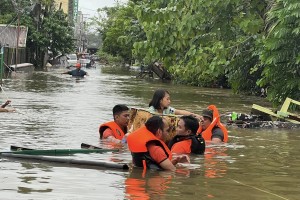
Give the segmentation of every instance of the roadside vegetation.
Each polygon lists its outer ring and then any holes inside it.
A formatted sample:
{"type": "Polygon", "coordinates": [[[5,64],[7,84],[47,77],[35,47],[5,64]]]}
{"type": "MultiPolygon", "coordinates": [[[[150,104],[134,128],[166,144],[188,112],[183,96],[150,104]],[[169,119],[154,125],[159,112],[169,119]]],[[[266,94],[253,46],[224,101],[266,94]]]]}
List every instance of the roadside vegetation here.
{"type": "Polygon", "coordinates": [[[300,2],[289,0],[254,0],[250,1],[238,0],[217,0],[213,1],[195,0],[178,1],[174,0],[167,1],[163,0],[150,1],[146,0],[130,0],[128,4],[99,10],[105,17],[94,19],[94,23],[98,24],[99,31],[103,38],[102,51],[112,55],[122,57],[124,62],[129,63],[136,61],[147,64],[157,61],[161,61],[177,82],[191,85],[211,87],[215,85],[233,88],[236,93],[258,94],[261,88],[267,89],[267,97],[275,106],[280,104],[288,97],[298,100],[300,99],[300,15],[300,2]]]}
{"type": "MultiPolygon", "coordinates": [[[[300,2],[292,0],[218,0],[211,1],[199,0],[187,0],[183,1],[171,0],[129,0],[126,5],[118,5],[114,7],[99,9],[99,17],[93,19],[92,24],[101,35],[100,58],[107,62],[134,64],[139,63],[146,65],[157,61],[162,62],[164,66],[172,75],[174,80],[183,84],[208,87],[217,86],[230,87],[235,93],[259,94],[261,88],[267,89],[267,98],[276,106],[280,104],[288,97],[296,100],[300,100],[300,2]]],[[[54,0],[21,0],[14,6],[11,0],[1,0],[0,5],[0,23],[9,24],[20,15],[20,24],[28,27],[27,45],[31,62],[36,66],[44,66],[46,61],[60,54],[72,52],[74,48],[73,31],[67,20],[66,15],[54,5],[54,0]]]]}

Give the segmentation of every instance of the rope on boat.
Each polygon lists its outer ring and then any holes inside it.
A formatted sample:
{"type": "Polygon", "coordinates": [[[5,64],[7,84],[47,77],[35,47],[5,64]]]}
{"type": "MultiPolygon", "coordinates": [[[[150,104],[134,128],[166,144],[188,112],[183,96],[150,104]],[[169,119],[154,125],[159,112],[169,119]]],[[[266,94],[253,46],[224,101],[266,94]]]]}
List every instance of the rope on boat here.
{"type": "Polygon", "coordinates": [[[244,186],[252,188],[268,194],[272,195],[285,200],[289,200],[289,199],[276,194],[268,191],[266,190],[261,189],[257,187],[249,185],[233,179],[229,178],[228,179],[232,180],[232,181],[244,186]]]}

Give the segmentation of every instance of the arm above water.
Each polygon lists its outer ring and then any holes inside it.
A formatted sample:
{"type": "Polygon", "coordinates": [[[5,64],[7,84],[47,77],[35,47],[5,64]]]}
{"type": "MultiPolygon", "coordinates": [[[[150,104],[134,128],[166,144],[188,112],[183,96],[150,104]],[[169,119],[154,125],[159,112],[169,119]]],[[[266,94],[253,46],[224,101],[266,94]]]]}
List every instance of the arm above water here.
{"type": "Polygon", "coordinates": [[[168,158],[168,157],[162,147],[155,145],[155,143],[150,142],[147,144],[147,148],[150,156],[162,169],[167,170],[175,171],[176,167],[173,164],[168,158]]]}
{"type": "Polygon", "coordinates": [[[218,127],[216,129],[215,127],[212,131],[211,143],[216,144],[222,143],[224,139],[224,134],[222,130],[218,127]]]}
{"type": "Polygon", "coordinates": [[[147,148],[151,158],[157,163],[161,166],[160,167],[164,169],[165,170],[175,171],[176,169],[175,165],[178,163],[183,163],[190,162],[189,157],[186,155],[179,155],[172,160],[171,162],[170,158],[169,160],[165,152],[162,147],[156,145],[152,143],[147,144],[147,148]]]}
{"type": "Polygon", "coordinates": [[[198,119],[199,121],[201,119],[201,115],[196,114],[185,110],[180,110],[176,109],[175,111],[175,115],[191,115],[198,119]]]}
{"type": "Polygon", "coordinates": [[[167,170],[174,171],[176,170],[176,166],[175,165],[179,163],[190,163],[190,160],[188,156],[186,155],[179,155],[173,159],[172,160],[172,161],[168,159],[166,159],[159,164],[163,169],[167,170]]]}
{"type": "Polygon", "coordinates": [[[67,74],[71,75],[70,72],[71,71],[67,71],[60,74],[67,74]]]}
{"type": "Polygon", "coordinates": [[[108,138],[107,136],[107,140],[111,142],[117,143],[121,143],[122,141],[118,139],[113,136],[109,136],[108,138]]]}
{"type": "Polygon", "coordinates": [[[114,137],[113,131],[109,128],[107,128],[103,133],[103,139],[107,139],[107,141],[108,141],[116,143],[121,143],[121,140],[118,139],[114,137]]]}
{"type": "Polygon", "coordinates": [[[176,169],[176,168],[172,162],[172,160],[171,162],[168,158],[166,159],[159,164],[161,168],[163,168],[165,170],[175,171],[176,169]]]}
{"type": "Polygon", "coordinates": [[[7,100],[2,106],[1,104],[1,108],[4,108],[11,103],[11,100],[7,100]]]}
{"type": "Polygon", "coordinates": [[[4,104],[0,106],[0,112],[12,112],[16,111],[14,108],[10,109],[4,108],[11,103],[11,100],[7,100],[4,104]]]}
{"type": "Polygon", "coordinates": [[[9,110],[5,108],[0,107],[0,112],[9,112],[9,110]]]}

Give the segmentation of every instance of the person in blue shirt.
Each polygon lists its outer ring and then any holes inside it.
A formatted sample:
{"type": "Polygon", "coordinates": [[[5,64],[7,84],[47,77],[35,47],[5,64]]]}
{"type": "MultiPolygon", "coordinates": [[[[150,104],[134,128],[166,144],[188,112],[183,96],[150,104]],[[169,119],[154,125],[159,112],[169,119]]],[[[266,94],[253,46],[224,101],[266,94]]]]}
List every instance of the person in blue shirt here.
{"type": "Polygon", "coordinates": [[[81,70],[81,65],[80,63],[76,63],[75,68],[76,66],[76,69],[69,71],[61,73],[64,74],[68,74],[73,76],[71,77],[85,77],[83,76],[88,75],[87,72],[86,72],[83,70],[81,70]]]}

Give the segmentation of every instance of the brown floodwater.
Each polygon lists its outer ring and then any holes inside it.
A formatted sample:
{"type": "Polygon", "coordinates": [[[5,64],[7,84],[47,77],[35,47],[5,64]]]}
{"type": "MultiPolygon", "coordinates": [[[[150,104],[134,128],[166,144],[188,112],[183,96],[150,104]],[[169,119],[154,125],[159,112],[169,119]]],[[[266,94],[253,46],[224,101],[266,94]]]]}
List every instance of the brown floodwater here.
{"type": "MultiPolygon", "coordinates": [[[[180,166],[175,173],[148,171],[144,176],[140,169],[132,169],[125,171],[106,168],[84,167],[27,160],[0,158],[0,199],[8,200],[35,199],[141,199],[272,199],[299,199],[300,193],[300,138],[299,129],[258,128],[254,129],[245,129],[234,127],[229,127],[229,143],[217,146],[208,145],[205,155],[191,157],[191,164],[180,166]]],[[[12,106],[18,111],[13,113],[0,113],[0,151],[8,151],[11,145],[23,146],[40,149],[80,148],[80,143],[87,143],[106,147],[110,145],[99,141],[98,130],[99,124],[107,121],[112,120],[112,107],[116,104],[122,103],[132,107],[146,108],[156,88],[164,88],[169,90],[171,94],[171,105],[176,108],[189,110],[198,113],[210,104],[215,104],[219,109],[220,113],[226,113],[231,111],[249,113],[253,103],[265,106],[271,106],[266,100],[258,97],[233,94],[231,90],[213,88],[202,88],[164,83],[156,79],[135,79],[136,72],[114,68],[105,68],[98,65],[96,69],[85,69],[90,75],[83,79],[76,79],[59,73],[65,70],[60,68],[50,69],[46,72],[38,71],[28,74],[19,73],[6,76],[3,81],[3,90],[0,94],[0,98],[3,103],[7,99],[12,99],[12,106]]],[[[121,152],[109,152],[101,154],[78,154],[65,157],[79,159],[119,163],[128,163],[131,167],[131,156],[126,146],[118,146],[121,152]]]]}

